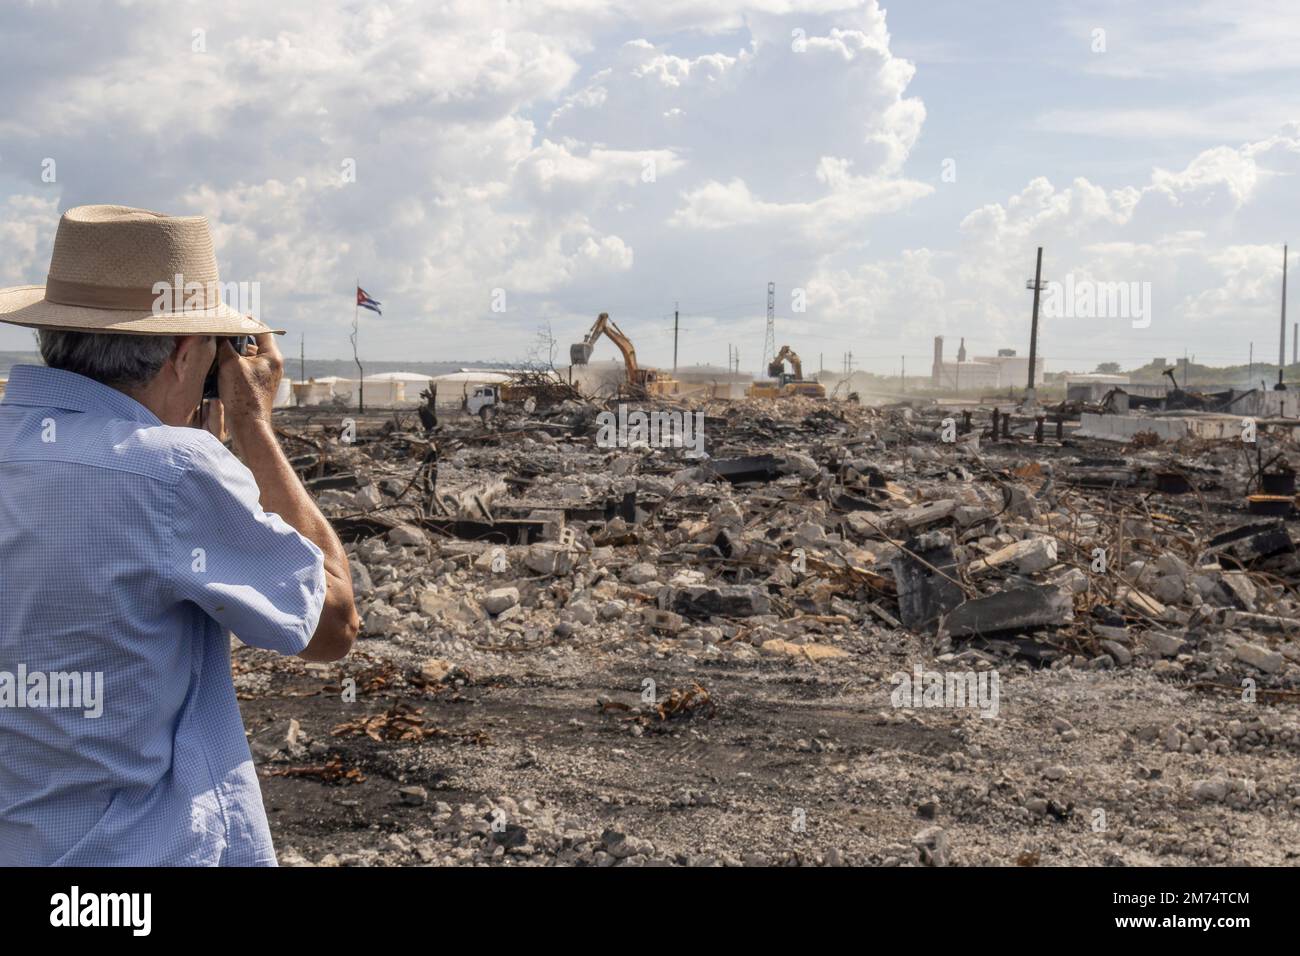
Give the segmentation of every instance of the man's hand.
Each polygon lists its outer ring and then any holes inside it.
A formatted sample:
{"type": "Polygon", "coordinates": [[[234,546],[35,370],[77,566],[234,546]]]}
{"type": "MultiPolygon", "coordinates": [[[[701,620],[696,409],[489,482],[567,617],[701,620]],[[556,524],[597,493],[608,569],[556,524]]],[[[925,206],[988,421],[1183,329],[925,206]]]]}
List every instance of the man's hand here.
{"type": "Polygon", "coordinates": [[[256,344],[248,346],[241,358],[226,339],[219,342],[218,386],[226,422],[234,440],[236,450],[257,481],[263,510],[277,514],[289,525],[318,546],[323,551],[327,594],[317,627],[301,657],[311,661],[333,661],[345,656],[351,649],[361,625],[355,608],[349,560],[339,539],[298,478],[281,449],[271,424],[273,403],[283,370],[283,360],[271,332],[256,336],[256,344]]]}
{"type": "Polygon", "coordinates": [[[220,441],[225,443],[229,437],[226,428],[224,410],[220,399],[204,399],[197,410],[193,426],[209,431],[220,441]]]}
{"type": "Polygon", "coordinates": [[[255,344],[246,348],[244,357],[239,356],[229,341],[223,337],[218,343],[218,388],[225,414],[226,423],[237,443],[242,432],[255,423],[270,424],[275,396],[283,373],[283,358],[274,340],[274,333],[256,335],[255,344]]]}

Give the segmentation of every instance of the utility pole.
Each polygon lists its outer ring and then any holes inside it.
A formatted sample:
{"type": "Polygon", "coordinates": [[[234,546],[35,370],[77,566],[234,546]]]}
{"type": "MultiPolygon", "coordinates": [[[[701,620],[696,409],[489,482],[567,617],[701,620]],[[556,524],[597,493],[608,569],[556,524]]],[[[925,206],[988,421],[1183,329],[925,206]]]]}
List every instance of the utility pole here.
{"type": "Polygon", "coordinates": [[[1033,290],[1033,298],[1027,391],[1024,404],[1029,407],[1036,406],[1035,372],[1036,368],[1037,342],[1040,294],[1043,287],[1042,278],[1042,263],[1043,247],[1037,247],[1037,253],[1035,277],[1031,282],[1027,280],[1026,287],[1033,290]]]}
{"type": "Polygon", "coordinates": [[[1248,371],[1247,388],[1249,389],[1253,387],[1253,340],[1249,347],[1248,371]]]}
{"type": "Polygon", "coordinates": [[[901,356],[900,373],[900,392],[905,392],[905,355],[901,356]]]}
{"type": "Polygon", "coordinates": [[[1282,246],[1282,337],[1278,339],[1278,367],[1280,370],[1287,361],[1287,246],[1282,246]]]}
{"type": "Polygon", "coordinates": [[[1281,307],[1278,381],[1275,390],[1286,390],[1283,381],[1283,371],[1285,363],[1286,313],[1287,271],[1288,247],[1284,244],[1284,257],[1282,287],[1281,307]]]}
{"type": "Polygon", "coordinates": [[[676,376],[678,365],[678,327],[679,313],[677,307],[678,303],[675,303],[674,320],[674,360],[673,367],[674,377],[676,376]]]}
{"type": "MultiPolygon", "coordinates": [[[[305,333],[300,335],[300,381],[305,389],[306,380],[305,371],[305,333]]],[[[296,396],[296,405],[301,405],[301,394],[302,390],[301,388],[296,396]]]]}

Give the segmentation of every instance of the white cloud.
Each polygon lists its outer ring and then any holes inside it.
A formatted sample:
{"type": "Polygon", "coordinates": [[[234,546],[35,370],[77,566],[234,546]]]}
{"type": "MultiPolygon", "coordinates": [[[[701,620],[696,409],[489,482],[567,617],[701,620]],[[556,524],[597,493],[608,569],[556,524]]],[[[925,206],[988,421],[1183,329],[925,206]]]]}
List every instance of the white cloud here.
{"type": "MultiPolygon", "coordinates": [[[[104,0],[70,17],[54,3],[10,5],[0,12],[0,87],[17,91],[0,114],[0,268],[9,283],[42,279],[59,207],[104,200],[211,216],[227,278],[261,280],[263,304],[277,323],[306,333],[320,355],[346,354],[353,279],[385,301],[384,319],[366,319],[374,357],[509,358],[544,317],[585,327],[598,311],[612,311],[652,364],[670,358],[659,318],[677,299],[727,303],[717,314],[697,315],[692,333],[719,343],[761,338],[765,283],[808,291],[808,314],[782,313],[782,330],[802,337],[805,353],[844,347],[890,371],[900,351],[927,350],[931,333],[966,334],[972,348],[1022,347],[1035,247],[1045,245],[1048,274],[1150,280],[1161,312],[1143,340],[1117,329],[1045,328],[1048,355],[1112,348],[1171,354],[1186,329],[1232,325],[1232,347],[1266,318],[1284,225],[1299,218],[1300,126],[1276,126],[1278,134],[1196,139],[1181,161],[1125,178],[1016,145],[1015,177],[982,187],[974,177],[936,197],[929,162],[948,149],[913,90],[917,67],[895,54],[884,13],[873,0],[553,0],[543,3],[391,0],[383,4],[235,0],[176,8],[159,0],[104,0]],[[57,158],[59,182],[39,182],[39,161],[57,158]],[[507,291],[506,315],[490,312],[495,288],[507,291]],[[191,52],[194,28],[206,29],[206,53],[191,52]],[[346,161],[355,162],[356,183],[342,181],[346,161]]],[[[1122,7],[1108,15],[1108,53],[1087,62],[1118,75],[1191,74],[1195,54],[1207,53],[1227,75],[1245,75],[1247,42],[1265,30],[1201,4],[1185,37],[1170,29],[1137,36],[1122,7]],[[1211,30],[1220,14],[1231,24],[1224,38],[1211,30]]],[[[1108,149],[1166,133],[1200,137],[1286,113],[1276,91],[1254,90],[1234,108],[1183,101],[1180,110],[1070,99],[1038,114],[1037,128],[1109,135],[1108,149]]],[[[930,78],[940,118],[966,106],[968,91],[930,78]]],[[[1286,60],[1293,13],[1265,5],[1279,24],[1264,48],[1286,60]]],[[[964,149],[963,171],[1006,148],[992,136],[964,149]]],[[[0,330],[0,347],[28,338],[0,330]]]]}
{"type": "Polygon", "coordinates": [[[1087,16],[1071,16],[1066,21],[1081,38],[1089,38],[1095,28],[1106,30],[1106,52],[1090,57],[1089,68],[1092,72],[1121,78],[1198,76],[1208,74],[1224,77],[1300,67],[1300,14],[1289,0],[1235,0],[1230,5],[1211,0],[1156,0],[1138,5],[1121,0],[1114,0],[1098,5],[1090,5],[1087,16]]]}
{"type": "Polygon", "coordinates": [[[0,211],[0,285],[36,284],[42,282],[48,263],[48,253],[57,224],[57,197],[51,190],[44,194],[10,196],[0,211]]]}
{"type": "Polygon", "coordinates": [[[848,231],[860,227],[867,218],[897,211],[933,191],[933,187],[916,181],[873,176],[863,177],[851,175],[849,161],[838,157],[822,157],[816,165],[816,179],[826,186],[826,192],[814,201],[783,203],[765,201],[754,195],[745,182],[737,178],[725,184],[713,180],[683,194],[683,205],[669,218],[669,224],[681,228],[713,231],[755,226],[773,226],[788,234],[795,233],[804,241],[825,247],[848,231]]]}
{"type": "MultiPolygon", "coordinates": [[[[915,349],[932,334],[966,335],[970,348],[1026,347],[1030,296],[1024,281],[1032,276],[1037,245],[1045,246],[1044,279],[1076,282],[1150,282],[1154,321],[1149,329],[1134,329],[1128,322],[1045,321],[1040,346],[1055,368],[1090,369],[1099,359],[1115,357],[1137,365],[1161,354],[1176,354],[1198,333],[1209,333],[1224,343],[1221,348],[1243,350],[1242,356],[1216,353],[1217,359],[1232,362],[1243,360],[1248,339],[1257,335],[1260,345],[1275,336],[1281,285],[1281,243],[1235,243],[1229,240],[1260,209],[1274,210],[1280,202],[1294,209],[1293,186],[1300,142],[1293,129],[1239,147],[1213,147],[1194,156],[1179,170],[1153,169],[1147,184],[1107,189],[1078,177],[1066,188],[1056,188],[1046,178],[1036,178],[1004,202],[987,204],[968,213],[960,223],[962,241],[948,254],[922,249],[848,268],[819,268],[808,282],[810,309],[821,329],[848,329],[856,321],[871,331],[882,352],[896,352],[905,342],[915,349]]],[[[895,367],[896,360],[882,358],[877,371],[895,367]]]]}
{"type": "MultiPolygon", "coordinates": [[[[542,314],[593,314],[611,302],[633,332],[639,303],[670,295],[670,276],[734,286],[755,281],[738,256],[708,267],[720,250],[708,236],[721,227],[753,226],[745,241],[813,260],[836,250],[862,221],[905,208],[931,189],[901,174],[924,120],[924,107],[904,94],[914,69],[891,55],[882,11],[864,0],[674,0],[648,8],[631,0],[501,4],[457,0],[437,5],[401,0],[379,5],[231,0],[177,11],[158,0],[95,4],[75,23],[46,4],[0,13],[0,79],[25,87],[0,116],[7,172],[48,154],[60,162],[60,205],[110,201],[210,216],[228,277],[261,281],[263,306],[284,326],[305,329],[323,351],[344,353],[351,282],[357,277],[385,303],[385,316],[370,341],[390,355],[496,355],[542,314]],[[488,311],[495,288],[505,289],[510,306],[504,317],[488,311]],[[791,48],[795,28],[809,39],[802,53],[791,48]],[[676,267],[679,257],[694,261],[697,275],[676,267]]],[[[53,234],[54,210],[28,201],[0,236],[0,255],[17,278],[39,279],[41,237],[53,234]],[[45,214],[49,224],[36,233],[30,217],[45,214]]],[[[23,186],[19,196],[49,195],[23,186]]]]}

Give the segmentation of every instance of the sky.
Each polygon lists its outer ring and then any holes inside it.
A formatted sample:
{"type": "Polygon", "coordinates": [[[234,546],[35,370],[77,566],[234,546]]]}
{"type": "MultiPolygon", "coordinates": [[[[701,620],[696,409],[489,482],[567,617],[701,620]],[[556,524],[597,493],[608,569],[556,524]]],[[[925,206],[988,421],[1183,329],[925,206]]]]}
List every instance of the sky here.
{"type": "MultiPolygon", "coordinates": [[[[775,284],[775,345],[790,344],[809,370],[852,367],[887,374],[927,374],[935,334],[975,356],[1028,345],[1036,247],[1043,246],[1044,305],[1039,348],[1050,370],[1090,371],[1103,361],[1134,367],[1161,356],[1224,365],[1277,357],[1283,248],[1300,219],[1300,6],[1279,0],[1038,3],[842,0],[485,0],[342,2],[336,0],[4,0],[0,15],[0,286],[43,282],[59,213],[78,204],[113,203],[210,218],[224,281],[256,283],[262,319],[289,332],[281,347],[316,358],[349,357],[355,282],[383,304],[383,317],[362,311],[358,343],[363,360],[506,361],[545,358],[553,342],[557,365],[602,311],[633,339],[642,364],[672,366],[676,309],[679,365],[726,365],[733,346],[744,370],[760,370],[769,282],[775,284]]],[[[0,350],[32,348],[31,331],[0,324],[0,350]]],[[[603,341],[594,359],[618,355],[603,341]]]]}

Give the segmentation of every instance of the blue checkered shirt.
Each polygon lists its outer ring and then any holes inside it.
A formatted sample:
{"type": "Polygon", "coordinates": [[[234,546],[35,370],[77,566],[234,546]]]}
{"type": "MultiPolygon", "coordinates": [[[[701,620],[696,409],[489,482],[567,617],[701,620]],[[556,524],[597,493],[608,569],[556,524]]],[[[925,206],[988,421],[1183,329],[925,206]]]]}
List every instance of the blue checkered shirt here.
{"type": "Polygon", "coordinates": [[[319,620],[326,587],[322,551],[261,505],[252,474],[210,434],[199,429],[165,426],[144,406],[115,389],[70,372],[35,366],[16,366],[0,408],[0,865],[275,865],[275,853],[232,682],[229,631],[249,645],[295,655],[306,646],[319,620]],[[97,672],[103,691],[95,708],[86,704],[97,672]],[[67,674],[84,678],[77,698],[67,674]]]}

